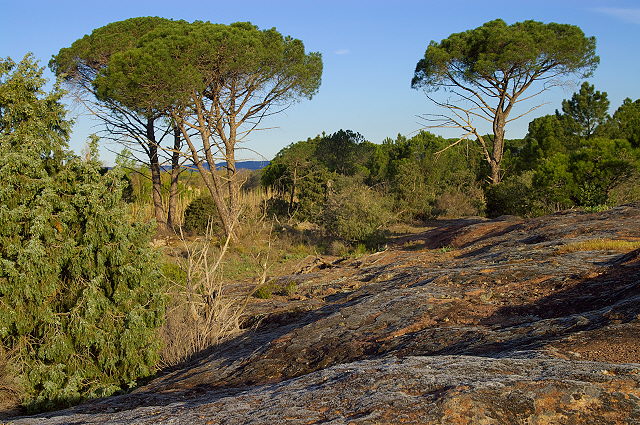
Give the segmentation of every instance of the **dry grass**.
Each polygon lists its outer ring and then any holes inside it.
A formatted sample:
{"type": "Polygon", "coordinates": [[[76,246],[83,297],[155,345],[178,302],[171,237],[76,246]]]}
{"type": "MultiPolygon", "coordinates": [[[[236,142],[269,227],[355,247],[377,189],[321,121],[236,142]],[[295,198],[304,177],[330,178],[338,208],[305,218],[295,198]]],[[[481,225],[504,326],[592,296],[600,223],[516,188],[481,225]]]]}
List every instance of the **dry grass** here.
{"type": "MultiPolygon", "coordinates": [[[[201,195],[202,191],[201,188],[189,186],[179,192],[176,204],[175,219],[175,223],[178,227],[183,225],[184,213],[190,203],[201,195]]],[[[155,218],[153,205],[149,195],[148,199],[141,200],[137,200],[130,205],[130,213],[132,218],[137,222],[147,222],[155,218]]],[[[168,195],[165,193],[162,198],[164,211],[168,211],[168,195]]]]}
{"type": "Polygon", "coordinates": [[[569,243],[558,248],[557,253],[567,253],[583,251],[612,251],[626,253],[640,248],[640,241],[617,240],[613,239],[594,239],[569,243]]]}
{"type": "MultiPolygon", "coordinates": [[[[197,238],[184,238],[177,245],[165,252],[168,265],[164,277],[171,282],[167,315],[161,334],[164,344],[161,360],[165,366],[177,364],[209,346],[217,344],[242,332],[242,327],[247,304],[258,301],[252,295],[268,281],[269,277],[293,273],[299,269],[301,260],[311,255],[318,255],[316,241],[304,231],[297,231],[266,219],[260,204],[268,193],[256,190],[243,194],[242,218],[236,232],[236,240],[229,242],[220,239],[211,233],[197,238]]],[[[277,290],[285,295],[296,289],[282,286],[277,290]]]]}
{"type": "MultiPolygon", "coordinates": [[[[174,218],[174,224],[180,228],[183,224],[185,210],[193,200],[209,192],[202,184],[200,177],[195,173],[187,173],[180,181],[174,218]]],[[[150,189],[141,181],[142,177],[135,175],[133,179],[134,193],[136,200],[130,206],[131,217],[137,222],[147,222],[155,218],[150,189]]],[[[239,202],[248,211],[261,210],[265,202],[273,196],[271,188],[264,188],[260,186],[249,190],[241,190],[239,202]]],[[[168,211],[168,192],[164,189],[162,197],[162,201],[164,210],[168,211]]],[[[163,180],[167,180],[168,176],[163,174],[163,180]]],[[[165,181],[165,187],[169,182],[165,181]]]]}
{"type": "MultiPolygon", "coordinates": [[[[228,255],[231,250],[231,238],[226,238],[220,247],[217,243],[210,224],[207,233],[202,237],[191,240],[182,239],[181,254],[174,257],[181,272],[171,277],[170,303],[161,333],[164,345],[161,355],[163,364],[169,366],[177,364],[206,349],[240,333],[245,309],[254,291],[231,291],[223,272],[229,262],[228,255]]],[[[269,266],[270,242],[266,242],[263,250],[256,253],[254,260],[254,279],[254,288],[264,284],[269,266]]],[[[256,242],[256,237],[250,237],[245,240],[256,242]]]]}
{"type": "Polygon", "coordinates": [[[213,244],[212,234],[209,230],[204,237],[188,242],[183,239],[184,254],[179,264],[184,279],[173,281],[170,293],[171,302],[162,331],[164,345],[161,355],[163,363],[168,366],[182,362],[194,354],[220,342],[226,338],[240,331],[241,317],[249,297],[242,300],[225,293],[223,282],[219,274],[219,268],[228,249],[230,238],[227,238],[223,246],[216,249],[213,244]]]}

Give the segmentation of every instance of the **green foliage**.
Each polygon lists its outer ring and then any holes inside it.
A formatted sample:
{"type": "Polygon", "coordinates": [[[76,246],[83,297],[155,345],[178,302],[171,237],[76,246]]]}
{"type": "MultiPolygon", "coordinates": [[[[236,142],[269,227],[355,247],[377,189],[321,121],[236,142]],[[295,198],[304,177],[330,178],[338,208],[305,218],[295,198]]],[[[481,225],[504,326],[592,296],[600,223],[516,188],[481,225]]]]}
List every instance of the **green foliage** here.
{"type": "Polygon", "coordinates": [[[8,152],[21,150],[25,150],[31,154],[40,154],[44,168],[42,172],[54,172],[59,169],[62,158],[66,155],[67,141],[71,126],[71,122],[64,119],[66,113],[60,101],[63,94],[57,84],[51,93],[45,93],[42,88],[47,83],[42,76],[43,69],[38,67],[34,61],[33,56],[29,54],[21,62],[17,64],[10,59],[0,59],[0,134],[3,148],[8,152]]]}
{"type": "Polygon", "coordinates": [[[575,207],[592,209],[638,200],[637,178],[640,152],[633,144],[633,131],[626,131],[633,128],[635,117],[633,103],[627,99],[610,120],[607,114],[608,102],[606,94],[598,91],[586,82],[571,99],[563,101],[563,112],[536,118],[529,125],[529,130],[522,147],[513,152],[515,175],[500,185],[486,189],[489,215],[513,214],[520,215],[538,215],[575,207]]]}
{"type": "Polygon", "coordinates": [[[595,87],[585,81],[581,86],[579,92],[573,94],[572,98],[562,102],[562,110],[565,115],[570,118],[570,122],[575,123],[576,130],[575,133],[580,136],[586,138],[590,138],[596,131],[599,126],[606,122],[609,117],[608,114],[609,102],[606,92],[595,91],[595,87]]]}
{"type": "Polygon", "coordinates": [[[316,155],[318,144],[322,136],[317,136],[316,138],[291,144],[281,150],[263,171],[262,178],[262,184],[275,190],[280,199],[271,201],[271,213],[282,216],[296,214],[303,219],[317,215],[317,204],[324,199],[325,187],[330,174],[325,166],[321,164],[316,155]]]}
{"type": "Polygon", "coordinates": [[[640,167],[637,167],[633,174],[616,185],[609,192],[609,198],[607,203],[612,206],[622,205],[636,202],[640,202],[640,167]]]}
{"type": "Polygon", "coordinates": [[[593,138],[589,140],[584,139],[579,148],[568,154],[556,153],[540,161],[533,176],[533,184],[536,189],[536,197],[539,202],[546,205],[541,211],[549,212],[576,206],[592,207],[605,204],[609,201],[609,192],[629,178],[638,167],[638,152],[633,150],[628,142],[623,140],[613,140],[601,138],[593,138]]]}
{"type": "Polygon", "coordinates": [[[88,82],[92,81],[99,71],[106,67],[111,57],[116,53],[135,48],[139,42],[141,37],[153,30],[159,26],[172,22],[168,19],[156,17],[138,17],[112,23],[96,29],[90,34],[74,42],[70,47],[61,49],[51,60],[49,65],[55,74],[69,80],[81,78],[86,78],[88,82]]]}
{"type": "Polygon", "coordinates": [[[370,248],[375,248],[385,242],[384,227],[392,220],[390,200],[383,195],[363,185],[356,184],[344,181],[345,185],[330,195],[326,203],[322,218],[322,222],[326,230],[327,234],[351,242],[363,242],[370,248]]]}
{"type": "Polygon", "coordinates": [[[523,217],[527,217],[535,214],[533,199],[533,172],[529,171],[522,174],[510,176],[506,178],[498,184],[489,186],[486,191],[487,205],[487,215],[491,217],[496,217],[502,215],[515,215],[523,217]]]}
{"type": "Polygon", "coordinates": [[[394,196],[396,209],[402,212],[405,217],[410,217],[420,219],[427,219],[435,216],[434,206],[436,198],[436,190],[439,188],[430,185],[428,180],[430,175],[424,172],[426,167],[424,162],[429,160],[425,158],[420,159],[414,158],[403,158],[395,161],[390,165],[394,172],[389,182],[390,191],[394,196]]]}
{"type": "Polygon", "coordinates": [[[329,136],[323,137],[319,140],[314,154],[317,160],[321,163],[331,172],[347,176],[361,175],[366,177],[369,172],[366,166],[375,147],[372,143],[365,141],[364,137],[360,134],[349,130],[341,130],[329,136]]]}
{"type": "Polygon", "coordinates": [[[540,200],[544,205],[542,209],[543,214],[569,208],[573,206],[573,202],[571,198],[571,194],[576,192],[576,185],[574,177],[569,168],[570,164],[570,158],[568,154],[556,153],[549,157],[542,160],[538,166],[533,176],[533,185],[536,189],[536,198],[540,200]]]}
{"type": "Polygon", "coordinates": [[[421,87],[437,89],[454,79],[461,82],[476,84],[482,81],[497,79],[500,75],[519,89],[532,77],[536,78],[553,70],[554,74],[578,73],[583,76],[590,76],[600,60],[595,54],[595,38],[586,36],[577,26],[553,23],[546,24],[530,20],[507,25],[502,19],[495,19],[475,29],[453,34],[440,42],[431,41],[425,53],[425,57],[418,62],[412,83],[413,87],[421,87]]]}
{"type": "Polygon", "coordinates": [[[217,224],[217,213],[214,201],[210,196],[205,195],[194,199],[187,207],[185,210],[184,215],[183,228],[188,232],[196,234],[205,234],[210,223],[215,227],[217,224]]]}
{"type": "Polygon", "coordinates": [[[272,197],[272,198],[266,200],[264,206],[264,211],[268,217],[274,217],[278,218],[283,217],[287,217],[291,212],[291,208],[289,202],[279,198],[272,197]]]}
{"type": "Polygon", "coordinates": [[[455,146],[437,154],[448,146],[449,141],[426,132],[422,132],[410,139],[400,136],[395,140],[387,139],[379,146],[370,163],[371,173],[369,184],[383,184],[395,200],[395,209],[412,218],[425,219],[441,215],[476,215],[482,212],[484,205],[484,199],[478,183],[480,158],[477,148],[467,145],[455,146]]]}
{"type": "Polygon", "coordinates": [[[298,286],[295,282],[289,281],[287,282],[269,282],[264,284],[259,287],[253,292],[252,296],[259,299],[270,299],[275,295],[291,297],[298,291],[298,286]]]}
{"type": "Polygon", "coordinates": [[[335,182],[341,176],[355,176],[362,181],[369,173],[368,162],[375,148],[373,144],[366,142],[360,134],[349,130],[340,130],[332,135],[319,135],[314,138],[292,144],[282,149],[264,170],[262,177],[262,184],[274,188],[281,200],[288,204],[285,209],[283,202],[272,202],[271,206],[279,208],[271,210],[296,216],[300,220],[318,221],[322,211],[322,205],[335,182]]]}
{"type": "Polygon", "coordinates": [[[572,196],[578,206],[595,206],[607,203],[609,191],[614,187],[630,176],[637,167],[638,153],[633,151],[630,144],[624,140],[614,140],[602,138],[594,138],[570,155],[571,163],[569,169],[573,175],[578,189],[572,196]]]}
{"type": "Polygon", "coordinates": [[[156,271],[156,256],[149,246],[150,227],[130,224],[122,199],[123,181],[119,168],[101,175],[94,142],[86,161],[66,153],[68,127],[58,88],[45,94],[42,72],[29,56],[17,65],[8,60],[2,61],[0,92],[0,225],[0,339],[5,347],[15,353],[25,391],[24,403],[31,409],[51,408],[76,402],[82,399],[104,396],[135,384],[136,379],[151,374],[158,359],[159,344],[155,330],[161,323],[164,311],[161,280],[156,271]]]}
{"type": "Polygon", "coordinates": [[[263,30],[245,21],[227,25],[198,21],[192,23],[176,21],[161,25],[142,36],[136,47],[112,54],[106,66],[98,74],[94,82],[95,91],[99,99],[114,101],[132,110],[149,111],[162,111],[169,115],[176,134],[186,141],[183,153],[196,165],[214,201],[225,234],[231,235],[240,212],[239,198],[240,180],[236,174],[235,159],[236,144],[254,130],[257,123],[278,109],[304,98],[311,98],[319,88],[322,71],[321,55],[316,52],[306,53],[302,41],[281,34],[274,28],[263,30]],[[221,155],[226,162],[224,181],[221,175],[216,174],[213,164],[221,155]],[[193,145],[197,139],[200,146],[193,145]]]}
{"type": "Polygon", "coordinates": [[[517,171],[534,169],[539,161],[556,153],[561,153],[566,154],[575,148],[579,140],[570,130],[575,126],[568,117],[558,114],[553,115],[548,115],[536,118],[529,123],[528,132],[524,140],[524,145],[522,149],[518,154],[517,163],[517,171]]]}
{"type": "MultiPolygon", "coordinates": [[[[51,59],[49,66],[56,75],[71,84],[79,87],[90,92],[112,108],[116,116],[122,112],[123,105],[129,111],[140,114],[147,118],[157,118],[166,112],[159,107],[155,97],[141,96],[134,86],[125,87],[113,94],[106,88],[114,84],[118,85],[123,83],[124,75],[110,72],[109,69],[120,55],[137,47],[146,35],[163,26],[174,23],[175,25],[186,24],[186,21],[175,21],[168,19],[156,17],[137,17],[111,23],[92,31],[92,33],[77,40],[68,48],[63,48],[51,59]]],[[[141,132],[145,132],[145,122],[139,126],[141,132]]],[[[127,124],[139,127],[128,119],[127,124]]],[[[154,66],[146,61],[145,67],[154,66]]]]}
{"type": "Polygon", "coordinates": [[[611,132],[610,137],[627,139],[633,147],[640,148],[640,99],[633,101],[627,97],[621,106],[615,112],[608,126],[608,130],[611,132]]]}
{"type": "Polygon", "coordinates": [[[226,83],[233,83],[256,92],[266,91],[271,93],[274,101],[289,100],[297,96],[312,98],[319,86],[322,64],[320,53],[305,53],[303,43],[299,40],[283,36],[274,29],[262,30],[247,22],[240,22],[227,25],[198,21],[191,23],[183,21],[175,21],[157,27],[144,35],[136,47],[114,54],[95,82],[99,96],[115,99],[124,104],[134,107],[142,101],[159,110],[180,106],[189,107],[199,98],[216,97],[226,83]],[[277,90],[270,90],[275,86],[277,90]]]}
{"type": "Polygon", "coordinates": [[[443,217],[452,217],[456,218],[461,217],[483,215],[486,203],[484,193],[480,185],[474,182],[471,186],[464,187],[458,186],[450,186],[445,188],[436,198],[434,208],[435,215],[443,217]]]}
{"type": "MultiPolygon", "coordinates": [[[[327,212],[322,210],[327,202],[331,204],[333,195],[342,193],[343,182],[363,188],[365,183],[370,188],[375,187],[377,192],[384,192],[388,208],[410,218],[426,219],[439,215],[459,216],[481,214],[484,208],[484,196],[478,182],[481,158],[478,149],[472,146],[462,145],[447,149],[449,141],[424,131],[409,139],[400,135],[396,140],[386,139],[382,145],[374,145],[363,140],[358,133],[341,130],[331,135],[323,135],[290,145],[279,152],[263,173],[262,182],[276,190],[280,199],[269,204],[271,211],[292,215],[299,219],[322,223],[327,212]]],[[[353,242],[363,237],[345,230],[333,235],[353,242]]]]}
{"type": "Polygon", "coordinates": [[[269,284],[265,284],[257,288],[252,295],[256,298],[261,299],[269,299],[273,296],[274,288],[273,286],[269,284]]]}
{"type": "MultiPolygon", "coordinates": [[[[158,149],[167,135],[173,134],[174,149],[179,148],[181,140],[176,137],[175,121],[169,120],[169,112],[165,109],[157,109],[155,101],[140,97],[129,97],[125,103],[122,99],[116,99],[104,94],[100,95],[97,80],[107,69],[114,55],[136,47],[143,36],[158,27],[174,21],[156,17],[140,17],[112,23],[98,29],[76,41],[69,47],[61,49],[57,55],[52,58],[49,65],[53,72],[67,83],[75,91],[96,99],[92,102],[91,111],[102,123],[103,132],[111,139],[119,140],[124,144],[136,143],[146,155],[146,160],[135,159],[148,167],[151,173],[152,194],[154,203],[154,214],[159,231],[168,231],[174,224],[176,190],[168,190],[169,200],[167,210],[160,199],[165,191],[161,182],[161,154],[158,149]]],[[[171,164],[173,172],[179,173],[178,152],[173,152],[171,164]]]]}
{"type": "MultiPolygon", "coordinates": [[[[505,127],[511,120],[510,115],[524,94],[534,83],[571,74],[590,76],[600,60],[595,54],[595,38],[589,38],[576,26],[552,23],[546,24],[530,20],[507,25],[501,18],[486,23],[480,27],[460,33],[456,33],[439,42],[432,41],[427,47],[424,57],[417,63],[411,86],[433,92],[441,89],[446,92],[447,99],[438,101],[430,97],[437,105],[443,107],[446,113],[434,117],[440,127],[460,129],[462,141],[473,136],[482,149],[483,157],[490,169],[489,178],[492,184],[498,184],[504,175],[503,158],[505,147],[505,127]],[[491,123],[493,134],[489,140],[478,131],[477,120],[491,123]]],[[[542,84],[541,91],[547,90],[547,86],[542,84]]]]}

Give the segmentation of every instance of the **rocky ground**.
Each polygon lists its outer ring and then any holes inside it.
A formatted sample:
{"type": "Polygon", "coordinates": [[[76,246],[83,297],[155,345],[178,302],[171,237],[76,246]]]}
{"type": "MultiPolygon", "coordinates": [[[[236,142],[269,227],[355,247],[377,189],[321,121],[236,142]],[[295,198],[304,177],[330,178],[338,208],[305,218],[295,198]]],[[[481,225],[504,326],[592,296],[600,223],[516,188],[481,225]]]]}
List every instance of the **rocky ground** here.
{"type": "Polygon", "coordinates": [[[18,424],[142,423],[243,424],[640,424],[640,251],[628,243],[612,244],[611,251],[579,242],[599,240],[640,242],[640,204],[596,213],[569,212],[528,220],[511,217],[451,220],[424,232],[396,237],[385,251],[355,259],[325,258],[310,259],[297,273],[278,278],[278,282],[295,284],[295,294],[257,301],[249,306],[252,327],[245,334],[209,350],[185,366],[162,375],[131,394],[95,401],[64,411],[14,420],[18,424]]]}

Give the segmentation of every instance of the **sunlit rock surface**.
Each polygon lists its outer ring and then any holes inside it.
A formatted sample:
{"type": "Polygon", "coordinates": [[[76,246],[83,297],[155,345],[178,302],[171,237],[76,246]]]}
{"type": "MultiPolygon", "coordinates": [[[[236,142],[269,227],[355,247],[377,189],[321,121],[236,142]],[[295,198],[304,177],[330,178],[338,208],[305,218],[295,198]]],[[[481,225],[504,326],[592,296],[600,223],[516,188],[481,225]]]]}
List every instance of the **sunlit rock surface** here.
{"type": "Polygon", "coordinates": [[[488,220],[478,218],[442,221],[423,232],[396,236],[385,251],[357,259],[313,258],[295,274],[277,278],[298,283],[296,295],[255,301],[247,311],[252,330],[209,351],[180,368],[167,372],[131,394],[90,402],[69,410],[18,420],[14,423],[62,424],[79,423],[292,424],[640,424],[640,250],[622,247],[615,251],[591,250],[589,243],[577,248],[576,242],[598,240],[640,241],[640,206],[634,205],[597,213],[569,212],[528,220],[510,217],[488,220]]]}

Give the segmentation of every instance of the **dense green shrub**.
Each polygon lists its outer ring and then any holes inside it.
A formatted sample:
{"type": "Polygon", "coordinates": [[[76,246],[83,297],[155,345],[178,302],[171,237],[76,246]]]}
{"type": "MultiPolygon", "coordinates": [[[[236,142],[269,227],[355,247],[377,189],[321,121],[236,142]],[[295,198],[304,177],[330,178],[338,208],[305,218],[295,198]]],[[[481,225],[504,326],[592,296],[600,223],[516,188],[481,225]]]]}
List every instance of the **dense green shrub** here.
{"type": "Polygon", "coordinates": [[[498,184],[489,186],[486,190],[487,206],[487,215],[490,217],[496,217],[502,215],[515,215],[525,217],[532,215],[534,194],[532,184],[533,172],[529,171],[519,175],[510,176],[506,178],[498,184]]]}
{"type": "Polygon", "coordinates": [[[335,180],[341,176],[368,172],[363,165],[371,148],[371,144],[363,140],[362,136],[351,131],[341,131],[329,136],[324,134],[292,144],[282,149],[264,170],[262,176],[262,184],[273,189],[278,200],[271,203],[274,208],[270,211],[271,215],[294,217],[298,220],[318,221],[322,213],[323,205],[335,180]]]}
{"type": "Polygon", "coordinates": [[[0,343],[11,352],[19,369],[24,404],[31,409],[45,409],[73,403],[85,398],[105,396],[134,385],[137,379],[152,373],[157,362],[159,346],[157,331],[165,312],[162,282],[157,273],[157,257],[149,245],[151,229],[145,225],[132,225],[122,198],[124,181],[118,168],[101,175],[94,139],[86,161],[66,152],[69,127],[57,87],[50,93],[44,93],[42,72],[29,56],[17,65],[9,60],[0,61],[0,226],[0,343]]]}
{"type": "Polygon", "coordinates": [[[218,214],[213,200],[209,195],[204,195],[193,200],[185,209],[183,227],[187,232],[197,234],[205,234],[210,221],[216,227],[218,214]]]}
{"type": "Polygon", "coordinates": [[[441,215],[453,216],[482,214],[484,207],[484,196],[478,182],[481,162],[479,152],[471,145],[448,147],[452,142],[427,132],[422,132],[409,139],[400,135],[395,140],[387,139],[378,147],[370,162],[369,184],[384,187],[389,195],[393,197],[395,202],[394,209],[406,218],[421,219],[429,219],[441,215]]]}
{"type": "Polygon", "coordinates": [[[289,202],[279,198],[271,198],[265,201],[264,207],[264,211],[268,217],[286,217],[290,215],[291,211],[289,202]]]}
{"type": "Polygon", "coordinates": [[[485,197],[483,191],[480,186],[475,183],[467,187],[448,187],[436,197],[434,205],[434,211],[438,216],[451,217],[478,216],[483,214],[485,210],[485,197]]]}
{"type": "Polygon", "coordinates": [[[635,173],[612,188],[609,192],[609,199],[608,203],[611,205],[620,205],[638,202],[640,202],[640,171],[636,171],[635,173]]]}
{"type": "Polygon", "coordinates": [[[350,242],[363,242],[370,248],[375,248],[385,242],[384,228],[392,219],[391,207],[392,203],[388,198],[364,185],[357,184],[342,188],[339,192],[331,194],[325,206],[322,221],[328,235],[350,242]]]}
{"type": "Polygon", "coordinates": [[[435,217],[434,205],[436,200],[436,191],[443,188],[429,184],[429,176],[422,166],[425,159],[404,158],[393,162],[394,173],[391,177],[389,184],[391,193],[395,199],[395,209],[401,212],[404,217],[425,220],[435,217]]]}

